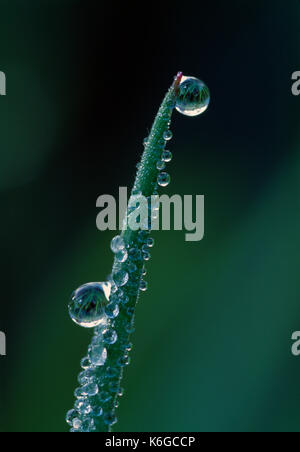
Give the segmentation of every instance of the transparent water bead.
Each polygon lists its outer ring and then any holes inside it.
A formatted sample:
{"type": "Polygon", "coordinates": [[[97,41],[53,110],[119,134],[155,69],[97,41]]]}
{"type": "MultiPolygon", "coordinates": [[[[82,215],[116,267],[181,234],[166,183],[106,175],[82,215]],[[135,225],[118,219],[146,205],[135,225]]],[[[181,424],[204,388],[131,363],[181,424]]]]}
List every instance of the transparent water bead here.
{"type": "Polygon", "coordinates": [[[128,273],[122,270],[120,270],[113,275],[113,279],[115,283],[118,287],[121,287],[127,284],[129,277],[128,273]]]}
{"type": "Polygon", "coordinates": [[[206,111],[209,105],[210,101],[210,93],[208,88],[204,82],[194,77],[183,77],[179,87],[179,92],[177,97],[176,108],[177,111],[185,115],[190,117],[199,115],[206,111]]]}
{"type": "Polygon", "coordinates": [[[163,137],[165,141],[168,141],[172,139],[173,135],[172,131],[171,130],[167,130],[163,133],[163,137]]]}
{"type": "Polygon", "coordinates": [[[88,383],[81,388],[82,392],[85,396],[89,396],[91,397],[97,395],[99,391],[98,385],[95,383],[88,383]]]}
{"type": "Polygon", "coordinates": [[[88,401],[81,400],[77,400],[75,403],[75,407],[79,414],[83,415],[87,415],[91,413],[92,412],[92,408],[88,401]]]}
{"type": "Polygon", "coordinates": [[[107,357],[107,352],[106,348],[101,345],[93,346],[89,354],[89,356],[91,363],[95,366],[102,366],[105,364],[107,357]]]}
{"type": "Polygon", "coordinates": [[[82,391],[82,390],[81,386],[80,388],[76,388],[75,392],[74,390],[74,395],[76,399],[83,399],[85,396],[82,391]]]}
{"type": "Polygon", "coordinates": [[[73,427],[75,430],[79,430],[81,427],[82,423],[80,419],[79,418],[75,418],[73,421],[73,427]]]}
{"type": "Polygon", "coordinates": [[[114,344],[117,340],[118,338],[117,334],[115,330],[109,330],[103,335],[103,339],[106,344],[110,345],[114,344]]]}
{"type": "Polygon", "coordinates": [[[159,160],[157,163],[156,168],[160,171],[165,169],[166,167],[166,165],[164,161],[163,160],[159,160]]]}
{"type": "Polygon", "coordinates": [[[91,363],[88,357],[84,357],[81,361],[80,364],[82,369],[86,370],[87,369],[91,366],[91,363]]]}
{"type": "Polygon", "coordinates": [[[158,175],[157,181],[160,186],[165,187],[169,185],[171,179],[169,174],[165,172],[163,172],[158,175]]]}
{"type": "Polygon", "coordinates": [[[124,356],[118,359],[117,364],[121,367],[125,367],[129,365],[130,363],[130,357],[128,355],[124,355],[124,356]]]}
{"type": "Polygon", "coordinates": [[[111,248],[112,252],[116,254],[117,253],[120,251],[125,249],[125,243],[122,237],[118,235],[114,237],[111,242],[111,248]]]}
{"type": "Polygon", "coordinates": [[[106,315],[111,319],[112,319],[116,318],[119,314],[119,307],[117,303],[111,303],[106,307],[105,311],[106,315]]]}
{"type": "Polygon", "coordinates": [[[151,237],[149,237],[146,242],[147,246],[151,248],[152,247],[154,246],[155,242],[155,240],[151,237]]]}
{"type": "Polygon", "coordinates": [[[103,325],[107,323],[107,319],[105,313],[105,307],[107,304],[109,299],[111,288],[111,284],[107,282],[95,282],[86,284],[80,287],[73,293],[68,307],[70,316],[73,321],[80,326],[87,328],[92,328],[101,324],[103,325]]]}
{"type": "Polygon", "coordinates": [[[78,412],[76,410],[72,409],[73,410],[68,411],[66,417],[66,422],[71,426],[73,426],[73,422],[78,416],[78,412]]]}
{"type": "Polygon", "coordinates": [[[146,281],[142,280],[140,284],[140,290],[144,292],[147,291],[148,285],[146,281]]]}
{"type": "Polygon", "coordinates": [[[121,263],[122,263],[126,261],[128,257],[128,253],[126,249],[123,249],[121,250],[116,253],[115,252],[116,260],[121,263]]]}
{"type": "Polygon", "coordinates": [[[167,150],[165,150],[164,152],[163,150],[162,157],[162,161],[166,162],[167,163],[171,161],[173,156],[172,155],[171,151],[167,150]]]}
{"type": "MultiPolygon", "coordinates": [[[[93,367],[91,367],[86,370],[82,371],[78,376],[78,382],[83,385],[87,383],[90,383],[95,380],[94,370],[93,367]]],[[[90,362],[90,366],[92,366],[91,364],[90,362]]]]}

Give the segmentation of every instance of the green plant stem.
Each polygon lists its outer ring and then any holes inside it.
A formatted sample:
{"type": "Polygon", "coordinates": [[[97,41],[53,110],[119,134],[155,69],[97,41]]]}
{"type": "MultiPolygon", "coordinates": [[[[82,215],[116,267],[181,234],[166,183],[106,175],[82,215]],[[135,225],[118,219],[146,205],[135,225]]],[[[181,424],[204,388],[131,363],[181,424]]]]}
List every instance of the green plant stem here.
{"type": "MultiPolygon", "coordinates": [[[[164,139],[164,132],[168,129],[173,111],[176,101],[177,90],[181,79],[181,74],[178,74],[172,86],[166,95],[162,103],[154,122],[143,153],[140,166],[137,173],[132,193],[140,192],[146,197],[153,195],[157,188],[157,178],[159,172],[156,167],[157,163],[161,156],[164,139]]],[[[105,366],[115,367],[118,360],[124,353],[123,347],[130,342],[131,333],[128,333],[128,323],[133,327],[134,319],[134,313],[130,320],[127,313],[129,308],[135,308],[138,300],[140,289],[140,282],[142,278],[143,262],[136,262],[137,270],[135,276],[136,285],[132,286],[125,286],[123,290],[125,295],[130,297],[125,309],[120,309],[120,312],[115,322],[114,328],[118,335],[118,339],[117,343],[110,347],[107,360],[105,366]]],[[[134,231],[127,227],[121,232],[126,245],[140,247],[137,238],[138,231],[134,231]]],[[[126,263],[120,264],[115,261],[113,271],[126,270],[126,263]]],[[[101,417],[96,426],[98,431],[104,431],[107,427],[104,423],[101,417]]],[[[117,394],[108,402],[112,411],[118,397],[117,394]]],[[[123,368],[120,368],[119,374],[114,378],[119,384],[123,376],[123,368]]],[[[102,389],[109,391],[108,387],[102,389]]],[[[103,372],[106,372],[104,367],[103,372]]]]}
{"type": "MultiPolygon", "coordinates": [[[[126,298],[126,303],[119,303],[119,315],[110,321],[109,327],[117,333],[118,339],[114,344],[107,346],[107,358],[104,365],[95,369],[95,374],[99,383],[99,393],[109,395],[108,400],[102,403],[103,412],[102,416],[94,418],[96,432],[103,432],[111,431],[111,426],[107,421],[107,416],[114,417],[119,394],[115,391],[120,386],[130,347],[130,338],[133,331],[135,310],[139,295],[144,266],[141,249],[145,242],[139,238],[139,231],[135,231],[129,228],[127,223],[128,212],[122,233],[122,237],[129,252],[129,258],[122,264],[115,259],[112,272],[112,280],[118,271],[128,272],[128,263],[135,264],[135,270],[130,273],[130,278],[127,284],[122,287],[122,299],[126,298]],[[138,253],[138,258],[130,254],[131,249],[138,253]],[[114,375],[108,374],[108,369],[114,369],[114,375]]],[[[157,163],[160,159],[165,146],[164,133],[168,130],[175,105],[179,86],[182,76],[179,72],[163,101],[154,122],[143,153],[132,191],[132,196],[138,193],[148,198],[155,193],[158,187],[157,180],[158,174],[157,163]]]]}

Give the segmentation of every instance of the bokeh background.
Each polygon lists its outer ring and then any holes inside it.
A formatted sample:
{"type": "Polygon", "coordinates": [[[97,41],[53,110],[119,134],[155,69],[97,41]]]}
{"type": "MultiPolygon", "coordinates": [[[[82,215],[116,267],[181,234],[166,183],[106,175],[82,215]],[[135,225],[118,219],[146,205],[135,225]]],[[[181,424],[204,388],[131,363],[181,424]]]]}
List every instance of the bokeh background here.
{"type": "Polygon", "coordinates": [[[91,333],[75,326],[68,318],[67,305],[70,293],[84,282],[106,279],[113,259],[108,245],[114,233],[96,230],[96,198],[105,193],[118,195],[118,187],[132,184],[141,148],[160,102],[178,70],[205,80],[211,90],[212,100],[208,113],[195,119],[174,114],[174,138],[169,146],[175,157],[169,168],[173,180],[166,194],[205,194],[205,239],[199,243],[185,242],[183,232],[155,232],[156,245],[148,269],[149,291],[142,295],[138,308],[132,360],[123,383],[126,391],[119,409],[116,431],[300,431],[300,359],[291,355],[291,334],[300,328],[300,261],[299,212],[300,186],[299,121],[300,99],[291,95],[291,73],[300,69],[300,1],[294,0],[155,2],[109,2],[70,0],[0,1],[0,69],[7,75],[7,97],[0,97],[0,143],[1,269],[0,327],[7,335],[7,358],[0,357],[0,431],[66,431],[65,412],[72,407],[80,358],[85,354],[91,333]]]}

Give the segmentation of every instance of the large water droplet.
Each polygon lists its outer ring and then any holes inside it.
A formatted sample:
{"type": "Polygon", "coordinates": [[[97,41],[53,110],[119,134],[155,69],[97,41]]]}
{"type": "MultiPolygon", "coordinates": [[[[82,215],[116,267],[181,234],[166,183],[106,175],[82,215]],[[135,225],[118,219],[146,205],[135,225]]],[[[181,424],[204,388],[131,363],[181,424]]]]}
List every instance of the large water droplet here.
{"type": "Polygon", "coordinates": [[[210,101],[210,93],[208,88],[205,83],[198,79],[194,77],[183,77],[180,85],[179,86],[179,92],[177,97],[176,108],[179,112],[187,116],[196,116],[201,114],[206,111],[209,105],[210,101]]]}
{"type": "Polygon", "coordinates": [[[103,283],[95,282],[86,284],[80,287],[73,293],[68,307],[69,309],[69,315],[74,322],[79,325],[86,328],[92,328],[102,324],[106,324],[107,320],[105,313],[105,307],[107,304],[109,299],[111,288],[111,284],[107,282],[103,283]]]}

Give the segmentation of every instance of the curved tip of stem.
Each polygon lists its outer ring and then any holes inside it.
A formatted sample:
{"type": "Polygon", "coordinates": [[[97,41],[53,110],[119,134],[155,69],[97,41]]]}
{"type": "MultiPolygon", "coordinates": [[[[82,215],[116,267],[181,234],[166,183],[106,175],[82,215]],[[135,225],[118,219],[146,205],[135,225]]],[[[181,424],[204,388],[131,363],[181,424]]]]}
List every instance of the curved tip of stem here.
{"type": "Polygon", "coordinates": [[[181,80],[183,76],[183,73],[182,72],[178,72],[175,78],[174,83],[174,87],[176,91],[177,91],[180,84],[181,80]]]}

